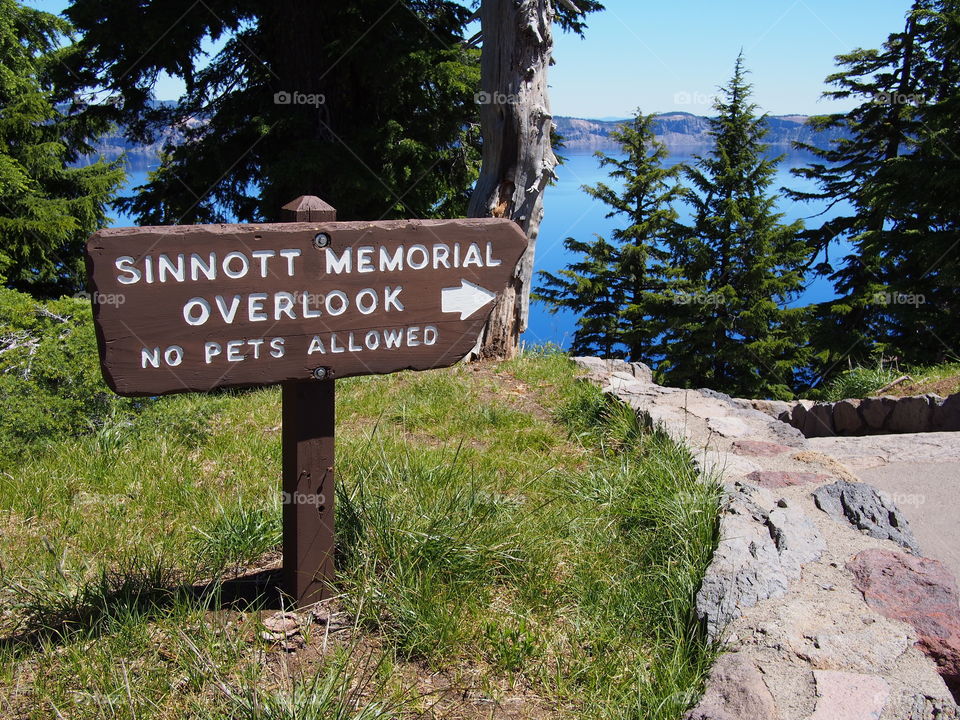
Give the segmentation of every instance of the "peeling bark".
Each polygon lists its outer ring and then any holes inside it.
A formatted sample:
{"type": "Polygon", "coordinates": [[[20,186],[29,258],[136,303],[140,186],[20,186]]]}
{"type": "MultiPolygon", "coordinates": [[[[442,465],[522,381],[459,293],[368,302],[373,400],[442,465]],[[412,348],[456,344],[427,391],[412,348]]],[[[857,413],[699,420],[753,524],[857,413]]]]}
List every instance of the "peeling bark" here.
{"type": "Polygon", "coordinates": [[[549,106],[547,72],[553,50],[552,27],[554,11],[550,0],[482,0],[480,14],[483,36],[481,60],[481,92],[478,96],[483,143],[481,172],[469,206],[468,215],[472,217],[506,217],[515,221],[527,235],[528,245],[512,281],[497,302],[481,338],[477,354],[482,358],[510,358],[517,353],[520,333],[527,328],[535,246],[543,211],[543,191],[553,178],[557,162],[551,146],[552,117],[549,106]]]}

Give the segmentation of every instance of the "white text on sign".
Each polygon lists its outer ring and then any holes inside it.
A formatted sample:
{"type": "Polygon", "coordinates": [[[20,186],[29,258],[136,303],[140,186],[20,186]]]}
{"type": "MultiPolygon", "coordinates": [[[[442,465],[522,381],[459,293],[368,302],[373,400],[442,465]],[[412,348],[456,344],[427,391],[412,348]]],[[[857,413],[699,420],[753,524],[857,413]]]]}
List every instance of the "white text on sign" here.
{"type": "MultiPolygon", "coordinates": [[[[309,320],[357,313],[362,317],[376,312],[401,313],[405,311],[400,284],[349,291],[338,288],[250,293],[191,297],[182,307],[183,322],[191,327],[309,320]]],[[[116,281],[121,285],[212,282],[277,277],[306,280],[301,264],[303,250],[296,248],[201,253],[146,254],[137,258],[125,254],[115,259],[116,281]]],[[[426,270],[498,267],[502,261],[494,256],[493,243],[435,243],[392,246],[359,245],[341,249],[325,248],[323,267],[326,278],[352,274],[385,273],[426,270]]],[[[435,345],[441,332],[434,325],[314,335],[308,346],[307,355],[351,353],[435,345]]],[[[282,358],[286,352],[284,337],[206,341],[203,346],[203,362],[207,365],[217,362],[238,363],[249,359],[282,358]]],[[[444,288],[441,300],[442,312],[457,313],[462,320],[494,299],[495,294],[461,278],[459,286],[444,288]]],[[[175,367],[183,362],[184,349],[176,345],[165,348],[144,346],[141,351],[141,369],[175,367]]]]}

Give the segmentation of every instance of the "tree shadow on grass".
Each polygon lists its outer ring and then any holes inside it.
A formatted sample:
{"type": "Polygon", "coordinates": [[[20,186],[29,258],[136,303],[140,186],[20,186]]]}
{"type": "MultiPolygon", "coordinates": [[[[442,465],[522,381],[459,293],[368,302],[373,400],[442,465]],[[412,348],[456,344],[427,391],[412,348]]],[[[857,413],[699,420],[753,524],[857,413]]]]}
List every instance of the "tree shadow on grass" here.
{"type": "Polygon", "coordinates": [[[176,608],[200,609],[207,612],[228,610],[245,612],[292,608],[292,601],[282,592],[280,569],[259,569],[228,578],[217,578],[197,583],[185,583],[181,573],[158,564],[102,573],[98,578],[72,588],[58,575],[59,582],[39,581],[9,584],[4,594],[13,597],[13,608],[18,620],[12,627],[0,628],[0,649],[15,656],[53,645],[65,644],[78,637],[91,638],[109,633],[120,624],[132,621],[147,622],[165,617],[176,608]]]}

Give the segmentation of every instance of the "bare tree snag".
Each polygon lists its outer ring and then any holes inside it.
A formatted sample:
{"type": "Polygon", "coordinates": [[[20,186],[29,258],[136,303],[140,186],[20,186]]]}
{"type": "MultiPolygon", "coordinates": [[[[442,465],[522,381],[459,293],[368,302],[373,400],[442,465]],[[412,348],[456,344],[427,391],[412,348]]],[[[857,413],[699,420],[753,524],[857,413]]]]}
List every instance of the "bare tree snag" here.
{"type": "Polygon", "coordinates": [[[528,246],[512,281],[495,306],[480,341],[479,358],[510,358],[516,354],[520,334],[527,327],[535,245],[543,213],[543,192],[554,175],[557,162],[551,146],[552,117],[548,97],[547,72],[553,50],[552,29],[554,11],[550,0],[482,0],[480,13],[483,41],[481,56],[481,91],[478,96],[483,143],[481,172],[467,212],[472,217],[505,217],[514,220],[528,237],[528,246]]]}

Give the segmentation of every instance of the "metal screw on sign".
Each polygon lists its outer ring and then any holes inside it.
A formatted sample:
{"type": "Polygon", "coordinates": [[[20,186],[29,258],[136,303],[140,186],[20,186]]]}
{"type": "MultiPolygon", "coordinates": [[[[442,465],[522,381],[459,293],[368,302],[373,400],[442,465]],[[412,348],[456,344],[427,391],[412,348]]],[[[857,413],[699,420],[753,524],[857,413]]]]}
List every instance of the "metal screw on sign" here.
{"type": "Polygon", "coordinates": [[[315,248],[320,249],[325,248],[330,246],[331,242],[331,237],[327,233],[321,232],[315,235],[313,242],[315,248]]]}
{"type": "Polygon", "coordinates": [[[313,370],[312,374],[315,380],[324,380],[328,379],[331,375],[330,370],[325,367],[318,367],[313,370]]]}

